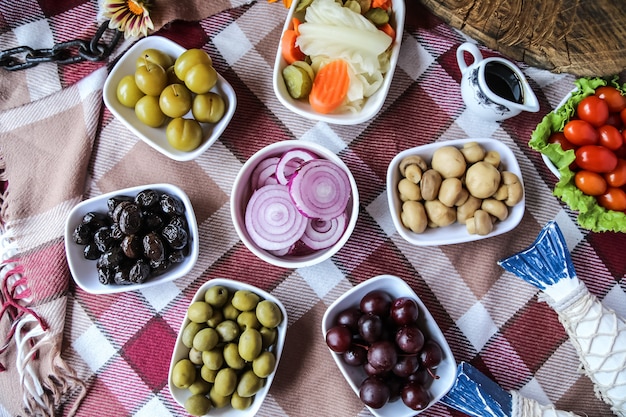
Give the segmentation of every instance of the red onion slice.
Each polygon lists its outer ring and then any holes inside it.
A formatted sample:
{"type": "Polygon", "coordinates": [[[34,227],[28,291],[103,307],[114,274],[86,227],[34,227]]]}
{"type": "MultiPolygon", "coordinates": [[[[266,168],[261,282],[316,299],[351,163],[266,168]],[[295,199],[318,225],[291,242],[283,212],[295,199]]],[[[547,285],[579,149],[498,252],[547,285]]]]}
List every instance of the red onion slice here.
{"type": "Polygon", "coordinates": [[[255,191],[252,195],[246,208],[245,217],[245,226],[251,238],[260,248],[273,251],[279,251],[292,245],[301,238],[307,225],[307,220],[297,209],[292,202],[287,185],[267,185],[255,191]]]}
{"type": "Polygon", "coordinates": [[[318,156],[310,151],[305,149],[301,149],[297,148],[286,152],[281,156],[279,161],[276,166],[276,176],[280,184],[287,184],[290,178],[303,163],[318,158],[318,156]]]}
{"type": "Polygon", "coordinates": [[[270,157],[263,160],[256,166],[252,172],[250,179],[250,184],[253,190],[260,188],[264,185],[266,185],[267,179],[269,177],[275,175],[276,167],[280,159],[279,157],[270,157]]]}
{"type": "Polygon", "coordinates": [[[289,191],[292,199],[300,212],[306,217],[327,220],[332,219],[344,213],[351,195],[351,189],[348,175],[344,170],[331,161],[323,159],[316,159],[304,163],[289,182],[289,191]]]}
{"type": "Polygon", "coordinates": [[[314,250],[319,250],[329,248],[338,242],[346,229],[347,217],[345,212],[335,218],[330,220],[310,219],[303,235],[300,240],[310,248],[314,250]]]}

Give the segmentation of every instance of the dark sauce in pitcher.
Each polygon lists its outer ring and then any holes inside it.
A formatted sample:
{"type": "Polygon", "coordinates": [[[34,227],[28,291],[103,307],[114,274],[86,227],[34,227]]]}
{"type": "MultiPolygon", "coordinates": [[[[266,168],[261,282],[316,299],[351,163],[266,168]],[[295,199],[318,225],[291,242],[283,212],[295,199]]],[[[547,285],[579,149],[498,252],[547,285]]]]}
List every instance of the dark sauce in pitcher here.
{"type": "Polygon", "coordinates": [[[523,94],[521,82],[516,73],[512,71],[509,67],[499,62],[495,62],[491,61],[486,64],[484,73],[486,84],[492,92],[506,100],[520,104],[523,104],[523,94]]]}

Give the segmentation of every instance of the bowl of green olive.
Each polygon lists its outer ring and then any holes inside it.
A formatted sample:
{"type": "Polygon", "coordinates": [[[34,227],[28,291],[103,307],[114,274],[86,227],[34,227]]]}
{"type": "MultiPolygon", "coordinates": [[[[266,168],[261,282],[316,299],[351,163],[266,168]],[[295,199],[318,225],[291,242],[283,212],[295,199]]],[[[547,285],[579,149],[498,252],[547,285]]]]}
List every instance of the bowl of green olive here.
{"type": "Polygon", "coordinates": [[[221,135],[233,117],[237,103],[236,95],[231,85],[215,69],[210,55],[202,49],[186,49],[165,37],[151,36],[139,40],[119,60],[106,79],[103,92],[103,97],[106,107],[126,127],[149,146],[176,161],[188,161],[196,158],[207,150],[221,135]]]}
{"type": "Polygon", "coordinates": [[[214,278],[202,285],[190,301],[180,328],[171,359],[168,379],[171,396],[192,416],[224,416],[233,417],[256,416],[271,387],[283,350],[288,322],[286,309],[278,298],[260,288],[238,281],[221,278],[214,278]]]}

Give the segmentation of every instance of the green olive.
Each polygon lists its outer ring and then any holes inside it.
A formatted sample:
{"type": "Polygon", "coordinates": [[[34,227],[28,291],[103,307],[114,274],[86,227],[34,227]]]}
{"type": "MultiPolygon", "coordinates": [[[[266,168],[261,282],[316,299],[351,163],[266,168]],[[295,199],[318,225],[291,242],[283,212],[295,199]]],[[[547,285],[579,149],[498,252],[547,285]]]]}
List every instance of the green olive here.
{"type": "Polygon", "coordinates": [[[214,383],[218,370],[212,370],[205,366],[201,366],[200,372],[201,378],[210,383],[214,383]]]}
{"type": "Polygon", "coordinates": [[[197,377],[196,381],[191,385],[188,389],[192,395],[202,394],[203,395],[208,394],[211,388],[212,384],[200,377],[197,377]]]}
{"type": "Polygon", "coordinates": [[[200,94],[208,93],[216,84],[218,79],[217,72],[211,64],[201,63],[193,66],[187,70],[184,79],[185,84],[193,93],[200,94]]]}
{"type": "Polygon", "coordinates": [[[193,348],[193,341],[197,333],[202,329],[207,327],[201,323],[189,322],[183,330],[182,337],[182,341],[184,345],[188,348],[193,348]]]}
{"type": "Polygon", "coordinates": [[[257,393],[263,386],[263,379],[258,377],[252,370],[246,370],[241,376],[237,385],[236,393],[242,397],[251,397],[257,393]]]}
{"type": "Polygon", "coordinates": [[[261,378],[265,378],[269,376],[274,370],[276,365],[276,357],[272,352],[268,351],[264,351],[252,362],[252,370],[257,376],[261,378]]]}
{"type": "Polygon", "coordinates": [[[192,67],[198,64],[202,63],[212,65],[212,61],[209,55],[204,50],[196,48],[192,48],[182,53],[175,61],[174,65],[175,73],[179,79],[184,80],[188,70],[192,67]]]}
{"type": "Polygon", "coordinates": [[[234,294],[231,302],[234,307],[240,311],[249,311],[255,309],[261,298],[255,293],[249,290],[237,290],[234,294]]]}
{"type": "Polygon", "coordinates": [[[192,302],[188,308],[187,314],[189,319],[193,322],[200,323],[204,323],[208,321],[212,317],[213,313],[213,309],[211,305],[202,301],[192,302]]]}
{"type": "Polygon", "coordinates": [[[187,87],[181,84],[171,84],[164,88],[159,97],[159,105],[164,114],[173,118],[181,117],[188,113],[191,109],[192,103],[192,97],[191,93],[187,88],[187,87]]]}
{"type": "Polygon", "coordinates": [[[242,331],[248,328],[254,328],[258,330],[262,327],[258,320],[255,312],[251,311],[243,311],[237,318],[237,323],[241,331],[242,331]]]}
{"type": "Polygon", "coordinates": [[[193,363],[188,359],[182,359],[175,364],[172,370],[172,382],[177,388],[186,389],[196,380],[196,369],[193,363]]]}
{"type": "Polygon", "coordinates": [[[154,63],[159,65],[164,68],[167,68],[173,65],[174,59],[163,51],[153,48],[148,48],[143,51],[138,57],[136,61],[136,69],[149,63],[154,63]]]}
{"type": "Polygon", "coordinates": [[[219,308],[223,307],[229,298],[229,292],[227,288],[221,285],[217,285],[215,286],[209,287],[205,293],[204,297],[206,302],[210,304],[214,307],[219,308]]]}
{"type": "Polygon", "coordinates": [[[265,327],[272,328],[277,327],[281,323],[282,319],[282,313],[280,309],[277,304],[269,300],[264,300],[259,302],[256,308],[256,313],[260,323],[265,327]]]}
{"type": "Polygon", "coordinates": [[[194,416],[202,416],[208,413],[211,408],[211,402],[209,398],[202,394],[191,395],[185,402],[184,405],[185,410],[190,414],[194,416]]]}
{"type": "Polygon", "coordinates": [[[205,351],[213,349],[217,344],[219,340],[219,336],[215,329],[208,327],[201,330],[194,336],[193,341],[193,347],[200,351],[205,351]]]}
{"type": "Polygon", "coordinates": [[[181,151],[191,151],[199,147],[203,138],[203,133],[202,128],[196,120],[180,118],[174,118],[168,125],[166,129],[166,137],[170,145],[174,148],[181,151]]]}
{"type": "Polygon", "coordinates": [[[225,113],[225,107],[226,107],[224,99],[218,94],[213,92],[209,92],[205,94],[199,94],[194,97],[191,110],[194,118],[200,122],[211,123],[216,123],[221,120],[225,113]]]}
{"type": "Polygon", "coordinates": [[[229,367],[233,369],[240,370],[244,368],[246,364],[244,360],[240,355],[238,349],[238,345],[235,343],[228,343],[224,348],[223,352],[224,360],[229,367]]]}
{"type": "Polygon", "coordinates": [[[224,317],[221,309],[215,309],[214,308],[212,317],[208,320],[207,321],[208,326],[211,327],[216,328],[218,324],[222,322],[224,319],[224,317]]]}
{"type": "Polygon", "coordinates": [[[215,408],[221,408],[225,407],[230,404],[231,395],[223,396],[218,394],[214,385],[211,389],[209,393],[209,397],[212,403],[215,408]]]}
{"type": "Polygon", "coordinates": [[[232,394],[231,399],[231,405],[233,409],[240,410],[244,410],[250,407],[253,401],[253,397],[241,397],[236,391],[232,394]]]}
{"type": "Polygon", "coordinates": [[[278,333],[276,328],[272,328],[262,327],[259,331],[261,335],[262,339],[263,349],[267,349],[275,343],[277,339],[278,333]]]}
{"type": "Polygon", "coordinates": [[[224,316],[225,319],[230,320],[236,321],[237,317],[242,312],[236,308],[232,305],[231,300],[228,300],[224,306],[222,308],[222,312],[224,316]]]}
{"type": "Polygon", "coordinates": [[[192,347],[189,352],[188,357],[190,361],[196,365],[201,365],[203,364],[202,355],[204,353],[192,347]]]}
{"type": "Polygon", "coordinates": [[[134,75],[125,75],[120,81],[117,86],[116,94],[119,102],[124,106],[130,108],[134,108],[138,100],[145,95],[138,87],[135,81],[134,75]]]}
{"type": "Polygon", "coordinates": [[[213,370],[219,370],[222,366],[224,362],[223,349],[218,347],[207,351],[203,351],[201,355],[201,361],[208,369],[213,370]]]}
{"type": "Polygon", "coordinates": [[[234,340],[239,336],[240,332],[239,327],[235,321],[231,320],[224,320],[216,326],[215,330],[219,336],[220,341],[226,342],[230,342],[234,340]]]}
{"type": "Polygon", "coordinates": [[[238,347],[239,354],[245,361],[252,362],[260,353],[262,349],[262,339],[261,335],[258,330],[252,328],[248,328],[240,335],[238,347]]]}
{"type": "Polygon", "coordinates": [[[147,95],[156,96],[158,97],[163,89],[167,86],[167,75],[165,69],[159,65],[152,63],[147,63],[146,65],[142,66],[135,71],[135,81],[139,89],[147,95]]]}
{"type": "Polygon", "coordinates": [[[234,369],[230,368],[224,368],[217,372],[213,388],[216,394],[224,397],[229,396],[234,392],[237,386],[237,380],[238,382],[237,374],[234,369]]]}
{"type": "Polygon", "coordinates": [[[151,127],[159,127],[163,125],[167,119],[166,115],[160,109],[158,97],[146,95],[137,101],[135,108],[135,113],[138,119],[143,123],[151,127]]]}

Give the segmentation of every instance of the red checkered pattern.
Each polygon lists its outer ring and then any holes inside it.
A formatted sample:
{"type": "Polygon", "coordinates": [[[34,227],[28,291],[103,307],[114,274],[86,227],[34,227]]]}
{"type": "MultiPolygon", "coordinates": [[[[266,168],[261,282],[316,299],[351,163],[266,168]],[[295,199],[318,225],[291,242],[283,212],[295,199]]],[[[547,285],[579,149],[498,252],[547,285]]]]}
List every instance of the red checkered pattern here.
{"type": "MultiPolygon", "coordinates": [[[[504,388],[578,414],[598,417],[612,415],[607,405],[595,397],[590,381],[579,373],[577,356],[554,312],[537,298],[535,289],[497,267],[496,261],[530,245],[546,221],[556,218],[569,242],[577,272],[594,294],[622,314],[626,314],[624,234],[579,231],[574,216],[550,192],[555,181],[537,153],[526,146],[533,129],[573,86],[573,76],[551,74],[520,63],[542,105],[536,114],[525,113],[498,124],[481,122],[466,112],[459,90],[460,75],[454,51],[466,38],[437,19],[415,1],[409,1],[402,49],[388,99],[380,114],[371,122],[356,126],[333,126],[302,119],[280,105],[272,90],[271,71],[286,10],[280,5],[260,1],[237,7],[197,22],[174,22],[158,32],[188,48],[200,47],[210,52],[216,69],[233,85],[239,102],[233,121],[216,144],[194,162],[179,163],[169,160],[140,141],[104,108],[85,187],[86,198],[138,184],[169,182],[186,190],[197,213],[200,233],[200,260],[190,274],[173,283],[143,291],[110,295],[90,295],[74,286],[66,266],[62,266],[70,284],[63,355],[89,387],[77,415],[176,416],[185,412],[170,396],[167,385],[168,367],[178,329],[192,295],[205,281],[218,277],[237,279],[268,290],[283,301],[290,316],[284,355],[268,398],[259,414],[264,416],[369,415],[335,367],[319,329],[325,308],[348,288],[379,274],[394,274],[406,280],[425,303],[447,337],[457,361],[469,361],[504,388]],[[281,140],[308,140],[321,143],[337,152],[354,173],[361,197],[357,227],[345,247],[324,264],[299,270],[288,270],[268,265],[251,254],[238,239],[231,224],[228,198],[234,177],[247,158],[266,145],[281,140]],[[394,231],[387,206],[385,183],[387,166],[396,153],[410,147],[454,138],[487,136],[500,139],[512,148],[519,161],[526,187],[526,215],[515,231],[487,240],[442,247],[413,247],[394,231]]],[[[55,42],[90,35],[97,12],[95,2],[74,1],[29,3],[28,17],[8,4],[0,3],[0,38],[16,42],[15,32],[29,23],[45,22],[55,42]]],[[[85,63],[60,69],[56,86],[51,82],[48,92],[66,88],[104,64],[85,63]]],[[[462,416],[438,403],[423,416],[462,416]]],[[[62,240],[45,249],[51,259],[62,259],[62,240]]],[[[482,50],[487,57],[498,53],[482,50]]]]}

